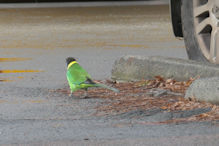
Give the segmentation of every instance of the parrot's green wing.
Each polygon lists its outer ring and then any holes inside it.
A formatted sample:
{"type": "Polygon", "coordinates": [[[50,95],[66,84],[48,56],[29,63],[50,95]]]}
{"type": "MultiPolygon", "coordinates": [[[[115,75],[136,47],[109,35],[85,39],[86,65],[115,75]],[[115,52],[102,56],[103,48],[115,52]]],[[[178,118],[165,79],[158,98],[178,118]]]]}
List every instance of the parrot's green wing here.
{"type": "Polygon", "coordinates": [[[74,64],[68,68],[67,73],[67,78],[69,82],[70,83],[76,85],[80,85],[80,84],[85,82],[88,78],[92,78],[91,77],[87,72],[87,71],[82,68],[78,63],[76,63],[74,64]]]}

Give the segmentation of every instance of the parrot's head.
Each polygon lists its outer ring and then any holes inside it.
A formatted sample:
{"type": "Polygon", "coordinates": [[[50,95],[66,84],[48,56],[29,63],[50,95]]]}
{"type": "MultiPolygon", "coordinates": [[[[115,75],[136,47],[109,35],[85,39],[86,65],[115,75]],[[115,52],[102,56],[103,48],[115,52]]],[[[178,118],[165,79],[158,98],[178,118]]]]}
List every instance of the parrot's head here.
{"type": "Polygon", "coordinates": [[[76,61],[76,59],[72,57],[70,57],[66,58],[67,67],[71,62],[76,61]]]}

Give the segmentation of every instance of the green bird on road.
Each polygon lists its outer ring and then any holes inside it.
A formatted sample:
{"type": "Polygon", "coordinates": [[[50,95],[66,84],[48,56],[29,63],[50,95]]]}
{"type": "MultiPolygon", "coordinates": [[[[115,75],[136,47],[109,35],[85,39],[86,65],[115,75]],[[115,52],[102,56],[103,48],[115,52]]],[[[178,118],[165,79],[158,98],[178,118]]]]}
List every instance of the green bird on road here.
{"type": "MultiPolygon", "coordinates": [[[[66,74],[67,78],[70,88],[71,92],[70,96],[72,96],[72,94],[75,90],[76,91],[80,89],[83,89],[87,91],[89,87],[100,87],[108,89],[113,91],[117,93],[119,92],[119,90],[112,87],[110,87],[106,85],[97,83],[92,80],[90,75],[88,74],[86,70],[81,67],[78,63],[75,58],[71,57],[69,57],[66,59],[67,67],[67,72],[66,74]]],[[[86,95],[87,93],[86,92],[84,97],[88,96],[86,95]]]]}

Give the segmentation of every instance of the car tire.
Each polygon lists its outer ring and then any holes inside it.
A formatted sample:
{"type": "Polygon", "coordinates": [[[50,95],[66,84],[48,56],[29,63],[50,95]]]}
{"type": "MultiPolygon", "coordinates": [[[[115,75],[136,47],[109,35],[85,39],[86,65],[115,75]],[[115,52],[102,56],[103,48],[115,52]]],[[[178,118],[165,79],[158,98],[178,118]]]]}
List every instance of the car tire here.
{"type": "Polygon", "coordinates": [[[193,8],[193,0],[182,0],[181,12],[182,22],[182,27],[184,40],[186,48],[187,54],[188,54],[188,58],[194,60],[201,62],[208,62],[208,61],[204,56],[201,50],[198,42],[197,39],[195,31],[194,23],[193,8]]]}

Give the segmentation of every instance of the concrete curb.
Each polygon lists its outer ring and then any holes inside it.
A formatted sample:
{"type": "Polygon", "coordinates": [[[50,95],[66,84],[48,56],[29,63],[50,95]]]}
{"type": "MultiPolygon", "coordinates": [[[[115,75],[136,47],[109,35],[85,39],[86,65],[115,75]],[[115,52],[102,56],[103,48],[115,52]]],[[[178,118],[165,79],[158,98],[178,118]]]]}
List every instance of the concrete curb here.
{"type": "Polygon", "coordinates": [[[189,60],[177,59],[173,58],[157,57],[152,57],[132,56],[125,56],[115,61],[115,62],[113,66],[112,73],[112,78],[113,80],[122,81],[134,81],[144,79],[148,79],[155,78],[153,77],[159,75],[165,78],[173,78],[177,80],[187,80],[191,77],[195,77],[199,76],[202,78],[208,77],[219,76],[219,67],[218,65],[202,63],[197,62],[189,60]]]}

